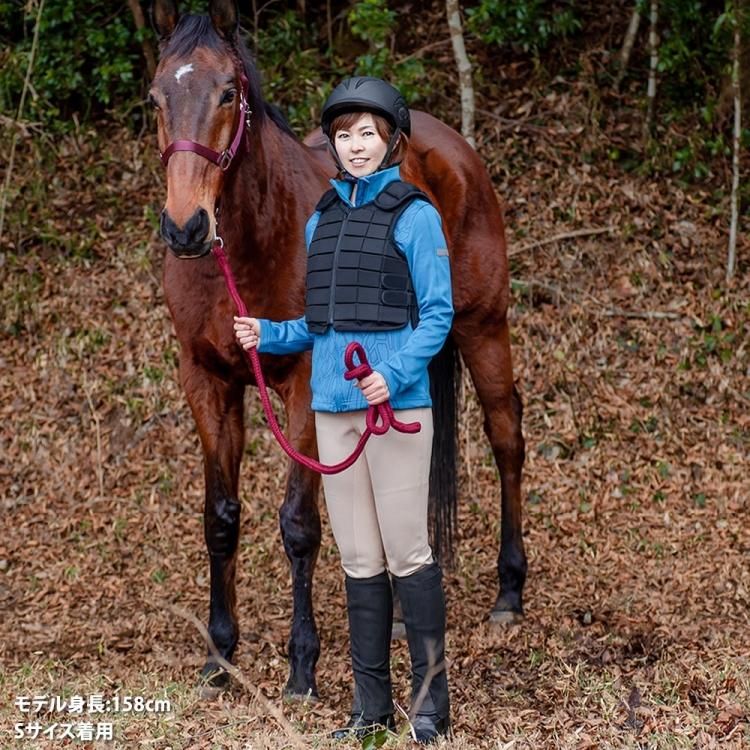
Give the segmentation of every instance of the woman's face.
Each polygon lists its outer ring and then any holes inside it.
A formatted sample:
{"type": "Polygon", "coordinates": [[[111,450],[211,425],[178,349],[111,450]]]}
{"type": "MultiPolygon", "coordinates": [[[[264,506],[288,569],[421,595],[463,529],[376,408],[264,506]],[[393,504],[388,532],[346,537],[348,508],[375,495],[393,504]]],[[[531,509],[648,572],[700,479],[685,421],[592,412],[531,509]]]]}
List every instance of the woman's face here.
{"type": "Polygon", "coordinates": [[[349,129],[340,129],[335,133],[334,140],[335,147],[340,160],[347,172],[355,177],[362,177],[373,173],[378,169],[386,153],[388,143],[378,134],[373,117],[370,113],[363,113],[349,129]]]}

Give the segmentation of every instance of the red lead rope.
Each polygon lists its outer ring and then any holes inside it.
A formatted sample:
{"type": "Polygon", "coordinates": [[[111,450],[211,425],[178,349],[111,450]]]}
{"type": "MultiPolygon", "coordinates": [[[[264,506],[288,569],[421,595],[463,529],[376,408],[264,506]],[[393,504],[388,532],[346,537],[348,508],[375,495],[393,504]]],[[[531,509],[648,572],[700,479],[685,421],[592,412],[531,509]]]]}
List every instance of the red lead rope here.
{"type": "MultiPolygon", "coordinates": [[[[421,430],[420,422],[404,423],[397,420],[389,401],[373,406],[369,406],[366,416],[366,428],[352,454],[337,464],[327,465],[299,453],[286,438],[275,417],[261,369],[259,358],[256,348],[244,351],[255,376],[266,418],[274,435],[283,449],[289,456],[302,465],[321,474],[333,474],[340,473],[354,464],[364,449],[366,442],[372,434],[379,435],[385,434],[391,427],[402,433],[415,433],[421,430]]],[[[363,379],[372,373],[364,348],[357,342],[352,342],[346,348],[344,359],[347,370],[344,374],[346,380],[363,379]],[[354,365],[354,354],[357,354],[360,364],[354,365]]],[[[233,300],[239,316],[246,317],[248,312],[238,292],[227,257],[221,242],[215,242],[212,252],[224,276],[227,289],[233,300]]]]}

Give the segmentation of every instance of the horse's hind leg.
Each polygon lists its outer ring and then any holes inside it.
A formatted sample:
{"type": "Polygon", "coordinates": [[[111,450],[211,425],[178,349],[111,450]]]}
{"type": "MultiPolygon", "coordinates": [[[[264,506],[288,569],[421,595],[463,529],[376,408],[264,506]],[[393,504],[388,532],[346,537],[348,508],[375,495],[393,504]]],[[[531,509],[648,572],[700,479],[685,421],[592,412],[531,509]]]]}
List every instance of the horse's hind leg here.
{"type": "MultiPolygon", "coordinates": [[[[203,450],[205,486],[204,530],[210,565],[210,608],[208,632],[220,656],[227,661],[231,661],[239,638],[239,632],[236,611],[236,561],[239,533],[240,505],[237,494],[239,470],[244,444],[243,398],[244,386],[240,383],[227,382],[185,362],[191,360],[188,353],[181,363],[181,379],[198,428],[203,450]]],[[[223,687],[228,681],[228,676],[210,651],[201,676],[213,687],[223,687]]]]}
{"type": "Polygon", "coordinates": [[[478,323],[456,320],[454,336],[468,367],[484,412],[484,429],[490,443],[501,478],[501,543],[498,561],[500,590],[489,620],[498,623],[511,623],[520,620],[523,615],[522,596],[527,567],[522,535],[522,514],[521,477],[525,454],[525,448],[522,430],[522,407],[520,397],[513,383],[509,330],[507,320],[503,319],[478,323]]]}
{"type": "MultiPolygon", "coordinates": [[[[318,695],[315,678],[315,668],[320,652],[320,644],[315,622],[312,604],[312,579],[321,539],[321,530],[317,499],[320,477],[293,461],[289,474],[285,498],[279,512],[280,525],[285,550],[291,565],[293,596],[293,609],[291,631],[288,646],[291,672],[284,692],[291,697],[309,697],[318,695]]],[[[290,377],[291,387],[280,391],[287,410],[290,440],[303,455],[316,456],[317,452],[312,414],[309,409],[310,398],[309,391],[303,384],[309,379],[309,370],[299,368],[295,379],[290,377]]]]}

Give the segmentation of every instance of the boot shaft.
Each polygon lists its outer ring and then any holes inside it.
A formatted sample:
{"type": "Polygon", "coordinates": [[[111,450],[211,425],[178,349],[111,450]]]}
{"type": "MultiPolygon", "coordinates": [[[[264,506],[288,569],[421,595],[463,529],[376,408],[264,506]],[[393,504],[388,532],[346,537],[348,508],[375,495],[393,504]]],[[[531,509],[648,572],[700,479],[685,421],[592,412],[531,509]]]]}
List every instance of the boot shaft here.
{"type": "Polygon", "coordinates": [[[445,658],[445,601],[442,583],[442,573],[437,563],[433,563],[406,577],[394,577],[393,582],[402,605],[412,668],[412,705],[418,715],[427,715],[447,720],[449,713],[449,700],[445,658]]]}
{"type": "Polygon", "coordinates": [[[381,722],[393,713],[392,692],[390,669],[390,648],[393,608],[391,585],[387,572],[364,580],[346,576],[345,580],[350,636],[350,647],[355,688],[354,692],[352,714],[369,722],[381,722]]]}

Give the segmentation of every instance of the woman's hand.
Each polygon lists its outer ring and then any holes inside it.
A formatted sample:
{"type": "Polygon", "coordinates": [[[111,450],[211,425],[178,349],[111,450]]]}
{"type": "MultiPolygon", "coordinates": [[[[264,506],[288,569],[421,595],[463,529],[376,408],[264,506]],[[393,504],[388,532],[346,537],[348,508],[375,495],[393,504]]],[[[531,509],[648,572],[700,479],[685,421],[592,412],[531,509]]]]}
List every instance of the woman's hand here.
{"type": "Polygon", "coordinates": [[[368,404],[372,406],[380,404],[388,400],[390,395],[388,387],[384,377],[375,370],[370,375],[357,382],[357,387],[359,387],[368,404]]]}
{"type": "Polygon", "coordinates": [[[248,350],[258,346],[260,334],[260,324],[258,320],[254,318],[234,316],[234,329],[236,338],[238,342],[243,349],[248,350]]]}

